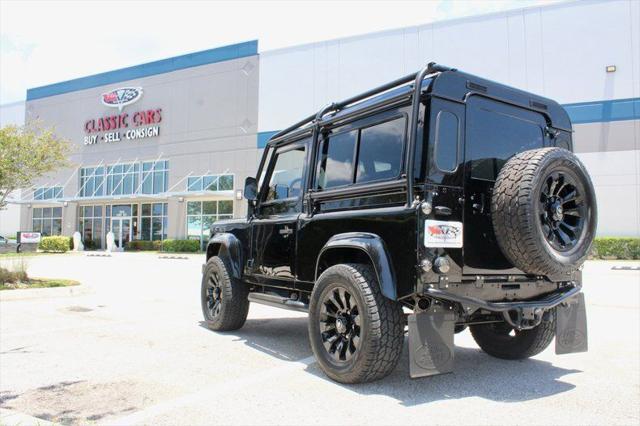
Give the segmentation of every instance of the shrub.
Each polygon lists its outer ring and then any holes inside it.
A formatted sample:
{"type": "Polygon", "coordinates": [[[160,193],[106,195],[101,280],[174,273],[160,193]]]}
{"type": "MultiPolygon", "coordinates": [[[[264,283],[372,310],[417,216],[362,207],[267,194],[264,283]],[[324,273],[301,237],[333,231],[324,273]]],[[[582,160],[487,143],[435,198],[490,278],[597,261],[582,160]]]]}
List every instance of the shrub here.
{"type": "Polygon", "coordinates": [[[163,241],[162,250],[166,252],[189,252],[191,253],[200,251],[200,240],[180,240],[168,239],[163,241]]]}
{"type": "Polygon", "coordinates": [[[592,256],[599,259],[608,258],[612,258],[624,260],[636,260],[640,259],[640,238],[625,238],[604,237],[600,238],[596,238],[592,250],[592,256]]]}
{"type": "Polygon", "coordinates": [[[42,238],[38,247],[41,250],[47,252],[66,252],[73,247],[73,242],[71,237],[61,236],[48,236],[42,238]]]}
{"type": "Polygon", "coordinates": [[[162,242],[158,240],[151,241],[147,240],[134,240],[126,243],[125,248],[126,251],[161,251],[162,242]]]}

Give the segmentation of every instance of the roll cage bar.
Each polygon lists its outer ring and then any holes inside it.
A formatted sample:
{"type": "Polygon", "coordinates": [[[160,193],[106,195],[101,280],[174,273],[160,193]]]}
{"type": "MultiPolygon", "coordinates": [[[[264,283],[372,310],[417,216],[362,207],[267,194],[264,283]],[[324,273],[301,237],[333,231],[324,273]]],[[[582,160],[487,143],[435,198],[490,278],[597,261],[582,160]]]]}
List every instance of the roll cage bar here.
{"type": "MultiPolygon", "coordinates": [[[[438,73],[458,70],[431,61],[421,70],[359,94],[337,103],[331,103],[325,106],[316,113],[307,117],[272,136],[268,141],[268,145],[274,145],[298,130],[302,131],[308,124],[312,125],[303,130],[312,130],[314,146],[317,141],[319,125],[325,115],[342,110],[346,107],[396,87],[413,81],[412,108],[412,117],[406,159],[406,176],[407,182],[413,182],[413,165],[415,146],[418,132],[417,117],[419,112],[422,81],[428,76],[438,73]]],[[[413,184],[407,184],[407,205],[410,206],[413,202],[413,184]]],[[[262,161],[259,170],[263,166],[262,161]]]]}

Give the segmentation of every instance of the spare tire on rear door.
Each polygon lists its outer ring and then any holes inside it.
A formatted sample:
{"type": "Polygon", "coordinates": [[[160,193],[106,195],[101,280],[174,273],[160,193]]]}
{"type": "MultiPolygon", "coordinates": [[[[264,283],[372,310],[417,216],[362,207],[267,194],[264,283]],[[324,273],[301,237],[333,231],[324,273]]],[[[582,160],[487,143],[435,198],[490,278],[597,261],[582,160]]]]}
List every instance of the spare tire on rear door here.
{"type": "Polygon", "coordinates": [[[543,148],[523,152],[512,157],[501,170],[495,183],[491,207],[492,220],[498,243],[505,256],[513,265],[526,273],[550,276],[569,273],[579,268],[588,256],[595,234],[597,215],[594,189],[585,168],[576,156],[568,150],[557,148],[543,148]]]}

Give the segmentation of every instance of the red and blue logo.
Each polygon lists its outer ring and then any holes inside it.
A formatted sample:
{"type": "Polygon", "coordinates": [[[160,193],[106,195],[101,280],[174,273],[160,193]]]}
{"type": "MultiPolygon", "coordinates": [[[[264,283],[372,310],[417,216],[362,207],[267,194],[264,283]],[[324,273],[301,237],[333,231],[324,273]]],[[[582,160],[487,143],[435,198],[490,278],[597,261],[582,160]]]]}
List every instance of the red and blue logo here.
{"type": "Polygon", "coordinates": [[[134,103],[140,99],[143,93],[142,87],[125,87],[123,88],[119,88],[102,94],[101,97],[102,104],[109,107],[118,108],[120,111],[126,106],[134,103]]]}

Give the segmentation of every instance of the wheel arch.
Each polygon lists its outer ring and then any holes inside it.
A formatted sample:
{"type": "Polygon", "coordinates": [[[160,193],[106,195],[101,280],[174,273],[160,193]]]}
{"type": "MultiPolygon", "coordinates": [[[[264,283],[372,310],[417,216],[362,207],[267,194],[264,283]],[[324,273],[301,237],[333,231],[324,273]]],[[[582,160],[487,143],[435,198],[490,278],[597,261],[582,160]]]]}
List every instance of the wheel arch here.
{"type": "Polygon", "coordinates": [[[369,263],[373,268],[380,287],[381,292],[387,299],[397,300],[397,294],[396,277],[390,255],[382,238],[376,234],[357,232],[337,234],[330,238],[321,250],[316,261],[315,274],[315,280],[329,267],[341,263],[369,263]]]}
{"type": "Polygon", "coordinates": [[[218,233],[211,237],[207,245],[206,258],[207,262],[212,256],[226,256],[231,267],[231,274],[233,278],[240,279],[242,274],[243,259],[241,242],[239,240],[236,236],[230,233],[218,233]]]}

